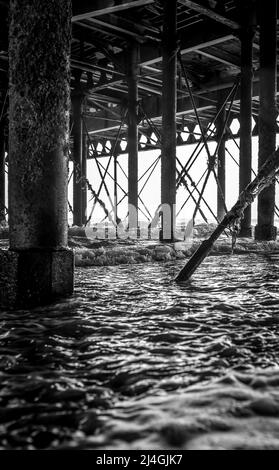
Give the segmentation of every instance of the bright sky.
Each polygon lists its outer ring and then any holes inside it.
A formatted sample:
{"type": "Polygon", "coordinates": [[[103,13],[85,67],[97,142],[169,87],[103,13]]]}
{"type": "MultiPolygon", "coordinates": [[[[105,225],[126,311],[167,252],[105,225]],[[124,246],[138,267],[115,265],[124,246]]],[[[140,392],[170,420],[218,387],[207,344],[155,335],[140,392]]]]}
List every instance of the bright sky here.
{"type": "MultiPolygon", "coordinates": [[[[144,215],[148,216],[147,209],[153,217],[157,207],[160,203],[160,160],[152,175],[141,194],[142,201],[139,202],[140,211],[139,216],[140,220],[148,220],[144,215]]],[[[239,169],[237,164],[227,151],[226,158],[226,201],[228,209],[236,202],[238,195],[238,190],[239,178],[238,173],[239,169]]],[[[145,151],[139,153],[139,176],[141,177],[148,168],[156,159],[160,154],[159,150],[145,151]]],[[[190,172],[191,178],[197,183],[207,167],[207,157],[204,149],[198,157],[190,172]]],[[[217,186],[213,175],[211,175],[204,194],[207,202],[216,215],[217,201],[217,186]]],[[[117,181],[122,188],[127,192],[127,180],[124,171],[127,175],[128,155],[120,155],[118,158],[124,173],[118,165],[118,170],[117,181]]],[[[95,160],[88,160],[88,178],[94,189],[97,193],[101,180],[95,160]]],[[[196,146],[196,144],[177,147],[177,156],[184,165],[196,146]]],[[[188,220],[192,218],[194,207],[194,202],[190,199],[177,219],[188,220]]],[[[235,141],[231,140],[227,141],[227,148],[237,162],[239,161],[239,139],[235,141]]],[[[186,189],[182,185],[177,194],[177,212],[180,211],[181,206],[188,196],[186,189]]],[[[257,172],[258,137],[253,137],[252,141],[253,151],[253,169],[257,172]]],[[[97,203],[92,220],[94,222],[100,222],[104,217],[104,211],[97,203]]],[[[124,198],[123,202],[119,205],[118,214],[121,219],[125,219],[127,212],[127,198],[124,198]]],[[[108,174],[106,180],[107,185],[113,204],[114,192],[114,185],[113,180],[108,174]]],[[[108,209],[111,210],[111,204],[103,186],[100,196],[108,209]]],[[[215,221],[203,202],[201,208],[210,222],[215,221]]],[[[257,203],[255,202],[252,207],[252,219],[256,220],[257,214],[257,203]]],[[[105,157],[100,159],[101,164],[106,168],[109,158],[105,157]]],[[[93,204],[88,193],[88,213],[90,213],[93,204]]],[[[69,186],[69,200],[72,205],[72,180],[69,186]]],[[[139,186],[140,191],[146,180],[149,173],[141,179],[139,186]]],[[[109,167],[109,173],[113,176],[114,169],[113,158],[109,167]]],[[[122,198],[124,194],[122,190],[118,187],[118,201],[122,198]]],[[[216,144],[213,142],[209,144],[210,150],[213,154],[216,144]]],[[[195,222],[202,221],[199,214],[195,222]]],[[[278,194],[278,190],[276,201],[279,206],[278,194]]],[[[277,137],[277,146],[279,143],[279,134],[277,137]]],[[[69,217],[70,225],[72,217],[70,213],[69,217]]],[[[70,164],[70,174],[72,170],[72,164],[70,164]]],[[[201,190],[203,179],[199,185],[201,190]]],[[[196,200],[198,193],[194,193],[196,200]]],[[[279,219],[277,223],[279,226],[279,219]]]]}

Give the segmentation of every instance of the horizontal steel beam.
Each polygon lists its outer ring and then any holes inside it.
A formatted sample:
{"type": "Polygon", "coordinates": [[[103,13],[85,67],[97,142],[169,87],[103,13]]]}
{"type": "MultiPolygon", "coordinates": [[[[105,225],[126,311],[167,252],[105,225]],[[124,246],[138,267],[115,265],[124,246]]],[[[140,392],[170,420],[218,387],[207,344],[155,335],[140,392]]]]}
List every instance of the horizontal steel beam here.
{"type": "MultiPolygon", "coordinates": [[[[219,32],[210,31],[204,37],[202,32],[197,33],[199,34],[192,35],[186,39],[182,38],[180,45],[182,55],[192,52],[198,51],[205,48],[221,44],[230,40],[235,39],[235,36],[226,32],[223,30],[219,32]]],[[[145,47],[143,44],[141,56],[141,66],[151,65],[156,63],[161,62],[162,58],[160,49],[155,47],[145,47]]]]}
{"type": "MultiPolygon", "coordinates": [[[[196,51],[202,53],[204,49],[221,44],[230,40],[236,39],[234,35],[224,33],[224,30],[218,32],[210,32],[206,36],[207,40],[205,42],[202,31],[197,35],[191,35],[191,37],[187,39],[183,37],[180,44],[181,48],[181,54],[184,55],[196,51]]],[[[154,46],[146,45],[142,44],[140,48],[140,67],[148,67],[152,64],[156,63],[161,62],[162,58],[161,53],[161,48],[154,46]]],[[[126,56],[124,53],[115,54],[115,63],[124,65],[126,62],[126,56]]],[[[107,87],[107,83],[102,83],[96,90],[96,91],[108,88],[107,87]]],[[[119,85],[119,81],[117,78],[115,81],[115,85],[119,85]]],[[[114,82],[110,82],[110,86],[113,86],[114,82]]],[[[160,70],[153,69],[159,73],[160,73],[160,70]]],[[[216,60],[219,60],[219,57],[216,57],[216,60]]]]}
{"type": "Polygon", "coordinates": [[[240,65],[240,61],[241,60],[236,57],[230,57],[229,54],[223,54],[223,52],[214,53],[206,51],[202,48],[197,52],[200,54],[211,59],[229,66],[236,67],[240,68],[241,64],[240,65]]]}
{"type": "Polygon", "coordinates": [[[208,8],[196,1],[188,0],[178,0],[179,3],[203,15],[232,29],[237,30],[240,28],[240,25],[236,22],[222,15],[221,15],[213,10],[208,8]]]}
{"type": "MultiPolygon", "coordinates": [[[[103,31],[110,30],[115,34],[120,34],[122,38],[123,37],[127,37],[128,36],[132,37],[135,41],[142,42],[144,41],[144,36],[136,32],[136,28],[134,27],[133,31],[124,27],[117,25],[119,24],[114,24],[111,22],[100,20],[96,18],[90,18],[89,20],[90,24],[94,24],[98,26],[102,27],[103,31]]],[[[78,23],[82,26],[84,24],[80,23],[78,23]]]]}
{"type": "Polygon", "coordinates": [[[79,2],[79,6],[74,9],[73,13],[72,22],[80,21],[86,19],[92,18],[112,13],[115,13],[132,8],[145,6],[154,2],[154,0],[124,0],[120,1],[102,0],[95,0],[94,2],[90,1],[84,2],[79,2]]]}
{"type": "MultiPolygon", "coordinates": [[[[234,84],[233,79],[228,82],[208,83],[205,87],[208,91],[203,90],[199,95],[195,94],[195,100],[197,107],[200,112],[208,110],[216,110],[217,95],[216,92],[222,89],[228,92],[234,84]]],[[[121,107],[116,107],[112,109],[119,115],[119,120],[115,119],[109,119],[106,113],[97,113],[93,116],[87,118],[89,132],[93,135],[103,133],[110,131],[115,131],[119,126],[121,118],[120,119],[121,107]]],[[[161,97],[155,96],[142,99],[142,105],[147,116],[152,120],[161,118],[162,112],[162,108],[161,97]]],[[[188,115],[194,112],[190,98],[188,96],[177,99],[177,116],[188,115]]],[[[253,99],[256,100],[259,98],[259,84],[258,77],[256,75],[253,86],[253,99]]],[[[235,104],[239,103],[240,97],[239,90],[235,98],[235,104]]],[[[278,91],[279,89],[279,77],[278,79],[278,91]]],[[[279,96],[279,90],[277,95],[279,96]]]]}
{"type": "MultiPolygon", "coordinates": [[[[91,117],[87,117],[87,122],[88,130],[91,135],[98,134],[103,132],[116,130],[119,126],[120,122],[120,108],[119,111],[119,119],[118,121],[114,119],[112,120],[108,118],[102,113],[97,113],[91,117]]],[[[142,105],[147,116],[151,119],[156,119],[161,117],[162,113],[162,102],[161,97],[155,96],[146,98],[142,101],[142,105]]],[[[179,99],[177,105],[177,116],[185,114],[189,114],[193,112],[192,104],[188,96],[183,98],[179,99]]],[[[209,103],[208,99],[206,99],[199,95],[196,100],[197,106],[200,111],[204,111],[215,107],[215,102],[209,103]]],[[[113,110],[117,112],[117,107],[113,110]]]]}

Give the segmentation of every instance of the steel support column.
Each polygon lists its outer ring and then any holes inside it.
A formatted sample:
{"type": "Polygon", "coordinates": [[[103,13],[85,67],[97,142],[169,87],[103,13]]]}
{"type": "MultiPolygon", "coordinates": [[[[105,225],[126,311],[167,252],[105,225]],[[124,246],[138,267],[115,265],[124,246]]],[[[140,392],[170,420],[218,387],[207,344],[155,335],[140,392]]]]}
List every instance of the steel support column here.
{"type": "Polygon", "coordinates": [[[73,226],[82,226],[83,222],[83,206],[82,173],[83,133],[82,110],[83,95],[77,90],[73,92],[72,99],[73,127],[72,131],[73,139],[73,166],[74,170],[73,175],[73,226]]]}
{"type": "Polygon", "coordinates": [[[221,90],[218,94],[218,101],[217,112],[223,106],[222,110],[220,112],[216,121],[216,135],[218,144],[217,163],[217,176],[218,180],[217,195],[217,216],[218,220],[222,220],[226,212],[225,204],[226,186],[226,130],[224,129],[226,122],[226,107],[222,105],[226,97],[224,93],[221,90]]]}
{"type": "Polygon", "coordinates": [[[71,18],[71,0],[57,0],[53,3],[42,0],[14,0],[10,2],[9,45],[9,211],[10,249],[0,251],[0,307],[11,308],[15,306],[26,307],[49,302],[56,297],[71,294],[73,290],[73,252],[67,248],[68,236],[67,217],[68,115],[70,70],[71,18]]]}
{"type": "Polygon", "coordinates": [[[4,128],[0,123],[0,223],[4,221],[5,221],[5,143],[4,132],[4,128]]]}
{"type": "Polygon", "coordinates": [[[139,71],[138,67],[139,61],[139,50],[138,45],[132,44],[130,48],[127,51],[127,72],[128,94],[128,193],[129,215],[128,221],[130,230],[134,230],[137,229],[138,223],[138,75],[139,71]]]}
{"type": "Polygon", "coordinates": [[[87,169],[88,149],[89,151],[88,144],[88,140],[87,133],[83,132],[82,151],[82,166],[81,170],[82,182],[82,225],[85,225],[87,221],[87,169]]]}
{"type": "MultiPolygon", "coordinates": [[[[253,40],[255,32],[254,24],[254,11],[252,2],[242,6],[241,46],[241,71],[240,94],[240,149],[239,172],[239,192],[240,194],[251,181],[252,159],[252,107],[253,85],[253,40]]],[[[243,218],[241,222],[239,236],[244,237],[252,237],[251,216],[251,205],[249,205],[244,212],[243,218]]]]}
{"type": "MultiPolygon", "coordinates": [[[[277,74],[276,65],[277,43],[277,0],[270,0],[267,2],[259,1],[260,43],[260,94],[259,117],[259,167],[263,164],[270,154],[275,150],[276,142],[276,120],[277,116],[276,101],[276,84],[277,74]]],[[[275,184],[272,184],[262,192],[258,199],[258,223],[255,230],[255,238],[258,240],[272,240],[276,238],[276,227],[274,227],[275,189],[275,184]]]]}
{"type": "Polygon", "coordinates": [[[169,210],[163,210],[163,227],[162,240],[173,240],[175,235],[176,190],[176,120],[177,98],[177,84],[176,80],[177,72],[177,0],[164,0],[163,25],[162,61],[163,73],[162,102],[162,142],[161,165],[161,202],[163,206],[169,210]],[[164,234],[166,229],[167,235],[164,234]]]}

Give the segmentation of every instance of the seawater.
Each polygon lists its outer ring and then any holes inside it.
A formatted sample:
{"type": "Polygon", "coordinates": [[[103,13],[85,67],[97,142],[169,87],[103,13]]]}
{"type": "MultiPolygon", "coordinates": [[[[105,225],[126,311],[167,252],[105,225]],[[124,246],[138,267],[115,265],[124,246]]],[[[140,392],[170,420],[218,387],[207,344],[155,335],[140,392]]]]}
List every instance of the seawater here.
{"type": "Polygon", "coordinates": [[[279,255],[261,255],[251,254],[242,256],[211,256],[205,261],[186,285],[177,285],[172,281],[184,262],[152,263],[106,267],[76,268],[76,289],[73,297],[52,305],[28,311],[1,312],[0,317],[0,449],[36,449],[40,448],[61,449],[114,449],[279,448],[279,394],[277,390],[279,383],[279,292],[279,255]]]}

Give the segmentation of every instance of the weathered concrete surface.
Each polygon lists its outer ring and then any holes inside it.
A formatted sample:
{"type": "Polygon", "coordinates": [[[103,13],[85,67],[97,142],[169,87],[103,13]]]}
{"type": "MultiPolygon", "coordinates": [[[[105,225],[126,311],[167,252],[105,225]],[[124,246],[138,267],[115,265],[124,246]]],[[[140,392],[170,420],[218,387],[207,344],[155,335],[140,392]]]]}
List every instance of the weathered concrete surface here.
{"type": "Polygon", "coordinates": [[[71,9],[69,0],[51,0],[47,2],[40,0],[27,0],[23,3],[19,0],[12,0],[10,6],[9,56],[10,70],[9,95],[10,99],[9,160],[9,205],[10,249],[59,248],[67,246],[67,147],[69,113],[69,68],[70,24],[71,9]]]}
{"type": "Polygon", "coordinates": [[[73,291],[73,278],[74,258],[72,250],[66,249],[54,251],[45,251],[31,250],[18,252],[7,250],[0,250],[0,293],[1,307],[11,309],[16,307],[23,308],[49,303],[54,299],[63,296],[71,295],[73,291]]]}
{"type": "Polygon", "coordinates": [[[73,290],[73,253],[67,250],[68,238],[67,215],[67,184],[70,84],[71,0],[24,0],[10,0],[9,56],[9,205],[10,251],[2,251],[0,257],[0,303],[1,307],[28,306],[48,302],[57,296],[71,294],[73,290]]]}

